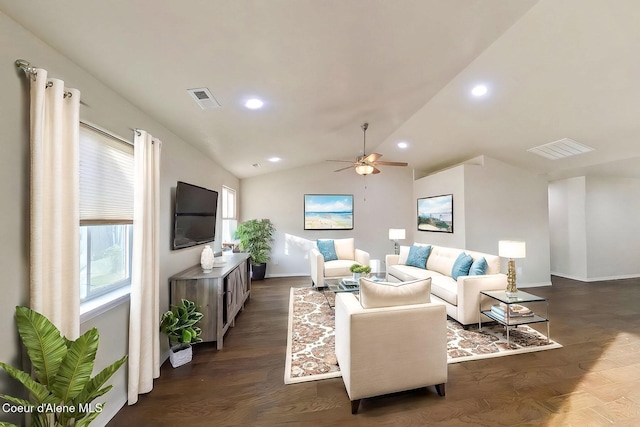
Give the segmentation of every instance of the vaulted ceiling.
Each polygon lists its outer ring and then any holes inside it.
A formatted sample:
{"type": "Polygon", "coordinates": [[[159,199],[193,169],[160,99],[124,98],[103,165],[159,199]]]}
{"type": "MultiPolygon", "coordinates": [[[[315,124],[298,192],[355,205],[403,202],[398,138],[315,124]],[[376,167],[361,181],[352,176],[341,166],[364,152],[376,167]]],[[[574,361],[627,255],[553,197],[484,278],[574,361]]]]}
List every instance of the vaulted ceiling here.
{"type": "Polygon", "coordinates": [[[361,123],[368,121],[367,152],[383,153],[383,160],[405,161],[423,174],[484,154],[553,178],[590,173],[640,176],[640,89],[636,86],[640,70],[640,3],[634,0],[606,2],[599,0],[325,0],[188,0],[178,1],[132,0],[89,1],[0,0],[0,10],[191,144],[241,178],[333,159],[355,159],[362,151],[361,123]],[[567,137],[592,147],[595,151],[559,160],[545,159],[526,150],[567,137]],[[207,87],[221,105],[211,110],[201,110],[186,89],[207,87]],[[261,110],[247,110],[242,103],[255,95],[266,102],[261,110]],[[488,88],[486,96],[474,98],[469,91],[480,82],[488,88]],[[398,141],[407,141],[407,149],[398,149],[398,141]],[[277,164],[267,161],[272,157],[282,158],[277,164]]]}

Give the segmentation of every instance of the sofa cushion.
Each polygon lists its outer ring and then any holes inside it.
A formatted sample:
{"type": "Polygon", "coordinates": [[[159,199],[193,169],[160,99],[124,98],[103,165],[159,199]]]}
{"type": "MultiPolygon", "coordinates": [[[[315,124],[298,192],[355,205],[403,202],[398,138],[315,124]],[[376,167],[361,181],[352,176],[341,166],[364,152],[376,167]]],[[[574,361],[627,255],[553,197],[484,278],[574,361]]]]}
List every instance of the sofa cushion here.
{"type": "Polygon", "coordinates": [[[419,268],[426,269],[426,262],[430,252],[432,246],[415,246],[415,245],[410,248],[406,263],[404,264],[411,266],[419,268]]]}
{"type": "Polygon", "coordinates": [[[477,275],[482,275],[486,274],[487,269],[488,265],[485,258],[481,257],[473,261],[469,270],[469,274],[470,276],[477,275]]]}
{"type": "Polygon", "coordinates": [[[343,260],[355,260],[355,244],[353,238],[346,238],[344,239],[334,239],[334,243],[335,249],[338,259],[343,260]]]}
{"type": "Polygon", "coordinates": [[[401,265],[392,265],[387,268],[387,275],[392,277],[402,282],[407,281],[411,281],[419,279],[423,279],[431,277],[435,275],[441,275],[439,273],[429,270],[413,267],[414,266],[401,265]]]}
{"type": "Polygon", "coordinates": [[[472,256],[473,259],[476,260],[482,257],[484,257],[487,263],[487,270],[485,274],[497,274],[501,272],[501,260],[499,256],[480,252],[471,251],[467,250],[466,253],[472,256]]]}
{"type": "Polygon", "coordinates": [[[324,239],[317,239],[317,246],[324,259],[325,262],[330,261],[337,260],[338,258],[337,253],[336,255],[334,240],[324,239]]]}
{"type": "Polygon", "coordinates": [[[432,276],[431,293],[435,296],[444,301],[453,305],[454,306],[458,306],[458,293],[457,282],[452,278],[448,276],[435,273],[438,275],[432,276]]]}
{"type": "Polygon", "coordinates": [[[458,249],[432,245],[431,252],[427,260],[427,269],[439,272],[439,273],[450,276],[454,264],[458,256],[465,251],[458,249]]]}
{"type": "Polygon", "coordinates": [[[325,262],[324,267],[324,277],[343,277],[352,276],[353,274],[350,270],[351,266],[357,262],[350,260],[332,260],[334,261],[325,262]]]}
{"type": "Polygon", "coordinates": [[[431,278],[407,282],[394,283],[384,282],[378,282],[365,278],[360,278],[360,302],[363,308],[374,308],[426,303],[430,303],[431,278]]]}
{"type": "Polygon", "coordinates": [[[469,255],[465,253],[461,253],[455,261],[451,271],[451,276],[455,281],[460,276],[465,276],[469,275],[469,270],[473,262],[473,258],[469,255]]]}

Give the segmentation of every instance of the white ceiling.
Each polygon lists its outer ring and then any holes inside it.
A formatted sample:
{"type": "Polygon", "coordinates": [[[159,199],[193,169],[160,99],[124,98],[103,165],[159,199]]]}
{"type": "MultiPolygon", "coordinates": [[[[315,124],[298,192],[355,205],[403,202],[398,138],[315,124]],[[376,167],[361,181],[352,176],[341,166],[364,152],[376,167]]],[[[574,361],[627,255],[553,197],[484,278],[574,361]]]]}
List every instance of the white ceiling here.
{"type": "Polygon", "coordinates": [[[243,178],[332,159],[354,159],[362,151],[361,123],[368,121],[367,152],[380,152],[385,160],[409,162],[411,167],[426,174],[482,154],[548,175],[549,179],[588,173],[640,176],[640,90],[637,84],[640,73],[640,2],[633,0],[606,2],[599,0],[324,0],[182,0],[122,0],[98,1],[0,0],[1,10],[178,135],[226,167],[231,173],[243,178]],[[594,152],[554,161],[528,153],[526,149],[567,137],[595,148],[594,152]],[[200,110],[186,89],[207,87],[223,106],[214,110],[200,110]],[[249,96],[260,96],[267,103],[261,111],[249,111],[241,105],[249,96]],[[489,95],[474,100],[468,92],[478,81],[489,85],[489,95]],[[400,140],[408,141],[409,148],[401,151],[395,144],[400,140]],[[275,165],[266,160],[274,155],[284,159],[275,165]]]}

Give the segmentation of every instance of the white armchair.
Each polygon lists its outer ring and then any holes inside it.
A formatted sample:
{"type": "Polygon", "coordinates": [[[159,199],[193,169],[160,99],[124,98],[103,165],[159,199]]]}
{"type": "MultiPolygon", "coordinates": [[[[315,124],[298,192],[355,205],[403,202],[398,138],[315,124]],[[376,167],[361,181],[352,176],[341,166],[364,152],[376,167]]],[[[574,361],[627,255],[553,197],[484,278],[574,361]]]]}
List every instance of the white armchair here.
{"type": "MultiPolygon", "coordinates": [[[[335,316],[335,350],[345,386],[351,402],[352,415],[357,413],[361,399],[365,398],[435,385],[437,393],[441,396],[445,396],[445,385],[448,376],[447,363],[447,331],[445,306],[440,303],[424,303],[386,307],[365,308],[353,293],[337,293],[336,297],[335,316]]],[[[361,278],[361,296],[363,291],[363,282],[361,278]]]]}
{"type": "Polygon", "coordinates": [[[309,252],[312,286],[321,287],[325,287],[325,278],[333,278],[350,276],[352,274],[349,269],[355,263],[368,266],[370,261],[370,256],[368,252],[355,248],[355,243],[353,238],[346,238],[344,239],[336,239],[332,240],[335,255],[337,259],[327,261],[316,244],[309,252]]]}

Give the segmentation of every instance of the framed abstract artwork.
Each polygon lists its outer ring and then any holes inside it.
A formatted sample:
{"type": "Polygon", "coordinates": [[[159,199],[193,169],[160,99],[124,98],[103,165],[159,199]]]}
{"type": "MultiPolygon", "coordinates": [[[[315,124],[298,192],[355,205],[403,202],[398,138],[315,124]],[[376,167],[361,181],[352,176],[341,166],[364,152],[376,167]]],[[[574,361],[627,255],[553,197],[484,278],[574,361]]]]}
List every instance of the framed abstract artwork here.
{"type": "Polygon", "coordinates": [[[304,230],[334,230],[338,229],[347,230],[353,229],[353,195],[335,194],[304,194],[304,230]]]}
{"type": "Polygon", "coordinates": [[[427,231],[436,232],[453,233],[453,194],[422,198],[417,200],[417,227],[419,231],[427,231]]]}

